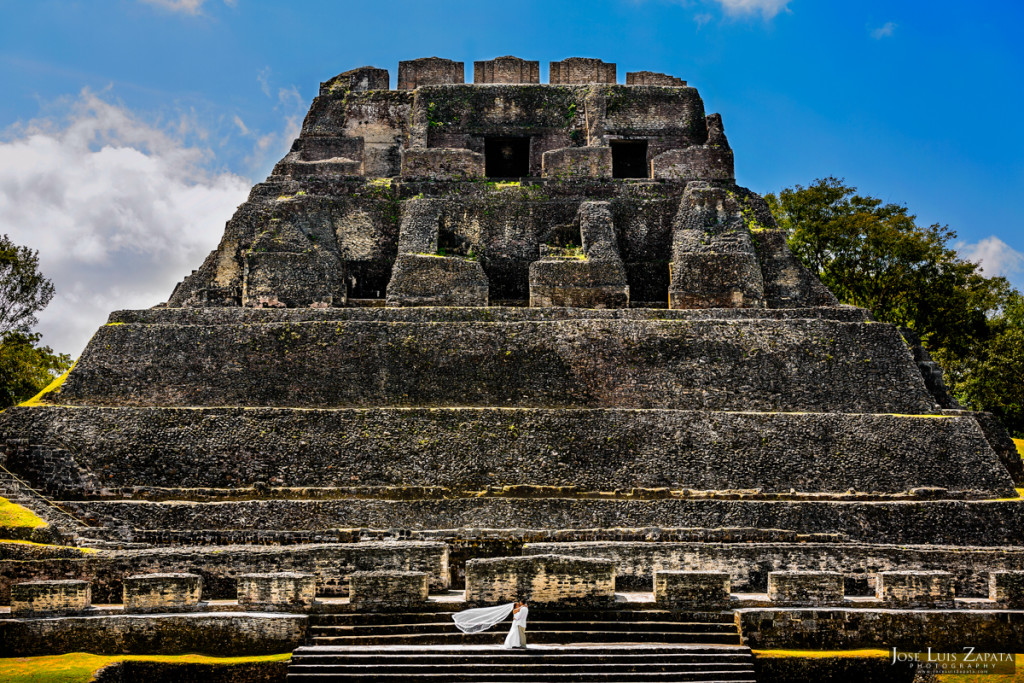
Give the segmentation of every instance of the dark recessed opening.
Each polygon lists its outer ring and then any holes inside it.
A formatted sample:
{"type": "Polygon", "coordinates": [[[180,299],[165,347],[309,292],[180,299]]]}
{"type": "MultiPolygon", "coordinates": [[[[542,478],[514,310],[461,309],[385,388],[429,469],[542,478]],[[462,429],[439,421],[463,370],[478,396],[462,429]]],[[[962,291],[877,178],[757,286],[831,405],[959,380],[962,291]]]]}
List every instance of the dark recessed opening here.
{"type": "Polygon", "coordinates": [[[649,178],[649,171],[647,161],[647,155],[648,141],[611,141],[613,178],[649,178]]]}
{"type": "Polygon", "coordinates": [[[526,137],[519,138],[507,137],[485,138],[485,152],[486,176],[498,178],[513,178],[529,176],[530,161],[529,157],[530,149],[530,139],[526,137]]]}

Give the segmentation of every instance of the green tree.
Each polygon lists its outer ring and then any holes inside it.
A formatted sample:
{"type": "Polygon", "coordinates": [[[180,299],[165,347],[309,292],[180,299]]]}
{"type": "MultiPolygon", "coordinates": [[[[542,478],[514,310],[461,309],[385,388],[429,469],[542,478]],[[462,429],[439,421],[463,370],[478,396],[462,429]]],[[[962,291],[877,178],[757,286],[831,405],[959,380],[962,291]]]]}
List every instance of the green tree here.
{"type": "Polygon", "coordinates": [[[49,303],[54,293],[53,284],[38,270],[38,253],[26,247],[15,245],[7,235],[0,235],[0,410],[32,397],[71,366],[71,358],[65,354],[56,354],[49,346],[39,346],[40,335],[30,331],[37,321],[35,315],[49,303]]]}
{"type": "Polygon", "coordinates": [[[944,225],[919,226],[907,207],[860,194],[841,180],[830,176],[805,187],[799,185],[765,197],[780,226],[787,231],[790,248],[843,302],[869,309],[877,319],[912,328],[947,372],[947,381],[959,402],[972,408],[995,411],[1013,432],[1024,431],[1024,403],[1021,399],[1021,345],[1024,334],[1024,311],[1019,295],[1003,277],[985,277],[978,265],[962,259],[951,245],[957,234],[944,225]]]}

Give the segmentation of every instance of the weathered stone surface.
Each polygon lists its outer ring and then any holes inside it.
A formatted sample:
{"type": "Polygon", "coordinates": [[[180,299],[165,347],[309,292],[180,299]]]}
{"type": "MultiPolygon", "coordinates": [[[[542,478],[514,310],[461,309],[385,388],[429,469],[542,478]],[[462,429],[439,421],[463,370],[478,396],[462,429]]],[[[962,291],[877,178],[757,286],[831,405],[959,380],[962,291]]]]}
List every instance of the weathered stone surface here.
{"type": "Polygon", "coordinates": [[[241,574],[238,579],[237,599],[240,606],[259,611],[305,611],[311,608],[315,602],[316,586],[316,578],[312,573],[296,572],[271,572],[263,573],[241,574]]]}
{"type": "MultiPolygon", "coordinates": [[[[208,326],[108,325],[99,330],[60,390],[60,402],[75,405],[222,405],[323,407],[409,405],[436,406],[454,405],[543,407],[612,407],[710,410],[931,413],[935,406],[897,331],[888,325],[834,323],[822,320],[684,321],[657,320],[615,321],[589,319],[552,322],[482,323],[324,323],[208,326]],[[189,349],[190,365],[181,364],[183,347],[189,349]]],[[[452,267],[452,277],[470,273],[474,262],[457,259],[458,265],[431,257],[452,267]]],[[[413,289],[407,295],[428,297],[433,292],[413,289]]]]}
{"type": "Polygon", "coordinates": [[[151,574],[139,574],[126,577],[123,584],[123,600],[124,608],[127,613],[155,613],[193,611],[199,609],[202,595],[202,579],[200,575],[185,573],[155,573],[151,574]]]}
{"type": "Polygon", "coordinates": [[[730,602],[730,575],[724,572],[663,570],[653,570],[653,589],[655,602],[662,606],[679,609],[720,609],[730,602]]]}
{"type": "MultiPolygon", "coordinates": [[[[106,486],[235,487],[264,482],[279,486],[421,486],[552,485],[596,492],[635,487],[711,490],[742,489],[770,492],[816,491],[904,492],[915,486],[940,486],[954,492],[1009,496],[1012,484],[971,419],[849,414],[751,414],[728,412],[610,409],[360,409],[305,411],[265,408],[152,409],[51,407],[18,419],[24,433],[40,444],[59,436],[76,454],[42,462],[32,450],[12,454],[12,462],[40,487],[77,472],[104,471],[106,486]]],[[[990,535],[986,524],[963,529],[967,543],[990,535]]],[[[72,498],[91,490],[76,485],[72,498]]],[[[797,528],[786,524],[771,524],[776,528],[797,528]]]]}
{"type": "Polygon", "coordinates": [[[837,572],[798,571],[768,572],[768,595],[770,600],[781,605],[800,606],[822,606],[840,604],[844,598],[844,576],[837,572]]]}
{"type": "Polygon", "coordinates": [[[668,304],[672,308],[764,307],[764,284],[750,230],[746,224],[739,201],[727,191],[704,183],[690,183],[687,188],[673,224],[673,256],[668,304]]]}
{"type": "Polygon", "coordinates": [[[479,261],[458,257],[446,257],[429,254],[402,254],[396,260],[391,280],[387,290],[387,305],[392,306],[486,306],[488,302],[488,281],[479,261]]]}
{"type": "Polygon", "coordinates": [[[436,57],[429,57],[399,62],[398,71],[398,90],[410,90],[427,85],[450,84],[460,84],[464,82],[464,63],[436,57]]]}
{"type": "Polygon", "coordinates": [[[411,608],[424,602],[428,599],[428,585],[429,575],[424,572],[369,571],[352,573],[349,578],[350,582],[349,598],[352,605],[362,610],[411,608]]]}
{"type": "Polygon", "coordinates": [[[1024,609],[1024,570],[1016,571],[994,571],[989,573],[989,598],[1001,606],[1011,609],[1024,609]]]}
{"type": "Polygon", "coordinates": [[[361,92],[375,90],[389,90],[389,72],[385,69],[366,66],[344,72],[320,84],[320,96],[332,95],[337,92],[361,92]]]}
{"type": "Polygon", "coordinates": [[[848,650],[865,648],[886,649],[894,647],[916,651],[931,647],[934,652],[962,651],[963,644],[968,643],[978,651],[999,652],[1016,652],[1024,647],[1024,611],[966,610],[918,610],[837,608],[827,609],[775,609],[754,608],[736,610],[745,641],[754,649],[835,650],[848,650]]]}
{"type": "Polygon", "coordinates": [[[585,605],[608,604],[614,600],[615,582],[615,565],[611,560],[553,555],[537,555],[522,557],[478,558],[466,562],[466,601],[472,603],[501,603],[519,600],[534,604],[585,605]]]}
{"type": "MultiPolygon", "coordinates": [[[[11,583],[30,580],[72,578],[90,581],[95,603],[115,603],[122,600],[124,578],[140,570],[177,573],[187,572],[199,575],[203,578],[203,596],[208,600],[237,598],[237,578],[243,574],[291,571],[315,574],[317,594],[329,596],[347,595],[349,573],[382,569],[428,572],[432,589],[443,590],[449,587],[448,547],[441,542],[365,542],[334,544],[306,544],[294,546],[214,546],[194,545],[189,547],[110,551],[77,559],[38,561],[0,561],[0,605],[9,601],[11,583]]],[[[249,513],[235,509],[193,505],[186,515],[164,507],[163,511],[175,519],[162,519],[162,527],[203,528],[204,520],[218,528],[235,525],[249,513]]],[[[274,528],[294,526],[298,519],[278,509],[274,528]]],[[[306,511],[301,511],[305,525],[317,524],[317,520],[306,511]]],[[[245,525],[250,528],[259,523],[254,514],[254,523],[245,525]]]]}
{"type": "Polygon", "coordinates": [[[894,572],[881,572],[878,577],[877,590],[877,598],[904,607],[952,607],[955,591],[952,574],[945,571],[896,571],[894,572]]]}
{"type": "Polygon", "coordinates": [[[214,614],[182,614],[65,617],[60,619],[0,620],[0,641],[5,643],[5,656],[34,656],[86,651],[97,654],[160,654],[169,655],[197,653],[221,656],[267,655],[290,651],[305,641],[307,616],[287,614],[220,613],[214,614]]]}
{"type": "MultiPolygon", "coordinates": [[[[823,543],[819,542],[717,542],[621,541],[533,542],[523,545],[523,554],[563,554],[614,559],[617,567],[617,584],[620,590],[651,590],[653,574],[665,570],[727,572],[733,591],[741,593],[770,593],[769,574],[778,572],[841,575],[853,590],[850,595],[868,595],[878,573],[913,567],[921,571],[948,569],[953,576],[957,596],[988,597],[991,571],[1024,570],[1024,550],[1007,548],[953,547],[946,545],[895,545],[873,542],[883,537],[890,541],[890,532],[872,526],[859,536],[872,542],[823,543]]],[[[824,515],[822,507],[803,507],[806,515],[824,515]]],[[[971,541],[962,535],[958,543],[965,545],[971,541]]],[[[793,522],[776,518],[775,523],[793,522]]],[[[829,580],[836,587],[834,576],[829,580]]],[[[829,517],[826,524],[835,522],[829,517]]]]}
{"type": "Polygon", "coordinates": [[[639,85],[669,87],[683,87],[687,85],[686,81],[673,76],[661,73],[648,71],[641,71],[637,72],[627,72],[626,77],[626,85],[639,85]]]}
{"type": "Polygon", "coordinates": [[[577,177],[608,178],[612,177],[612,155],[610,147],[566,147],[545,152],[542,156],[542,172],[545,177],[556,178],[572,178],[577,177]]]}
{"type": "Polygon", "coordinates": [[[612,63],[606,63],[599,59],[572,57],[558,62],[552,61],[549,66],[549,84],[558,84],[616,83],[616,65],[612,63]]]}
{"type": "Polygon", "coordinates": [[[539,83],[539,62],[525,60],[511,56],[506,56],[487,61],[474,61],[474,83],[478,84],[493,83],[511,83],[515,84],[526,83],[539,83]]]}
{"type": "Polygon", "coordinates": [[[57,580],[53,581],[35,581],[11,584],[10,595],[11,616],[17,618],[25,618],[74,614],[82,611],[91,605],[91,589],[88,581],[72,580],[57,580]]]}
{"type": "Polygon", "coordinates": [[[483,177],[485,173],[484,155],[465,149],[431,148],[429,149],[407,149],[402,152],[402,164],[401,175],[434,179],[447,179],[454,178],[469,179],[483,177]]]}

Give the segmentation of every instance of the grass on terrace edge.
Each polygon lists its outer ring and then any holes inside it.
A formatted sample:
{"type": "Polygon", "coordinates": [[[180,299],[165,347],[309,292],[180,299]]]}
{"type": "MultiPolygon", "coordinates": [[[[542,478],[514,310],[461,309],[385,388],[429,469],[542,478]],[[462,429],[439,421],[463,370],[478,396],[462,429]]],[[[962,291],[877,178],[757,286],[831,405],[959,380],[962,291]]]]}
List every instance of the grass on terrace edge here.
{"type": "Polygon", "coordinates": [[[141,661],[166,663],[170,665],[190,663],[209,664],[227,666],[260,662],[276,662],[289,660],[291,653],[262,656],[238,657],[213,657],[193,654],[185,655],[116,655],[108,656],[80,652],[71,654],[17,658],[0,658],[0,679],[6,683],[87,683],[94,680],[94,674],[103,667],[116,662],[127,661],[141,661]]]}
{"type": "Polygon", "coordinates": [[[29,510],[21,506],[11,502],[8,499],[0,497],[0,527],[8,527],[13,528],[18,527],[37,528],[46,526],[46,522],[29,510]]]}

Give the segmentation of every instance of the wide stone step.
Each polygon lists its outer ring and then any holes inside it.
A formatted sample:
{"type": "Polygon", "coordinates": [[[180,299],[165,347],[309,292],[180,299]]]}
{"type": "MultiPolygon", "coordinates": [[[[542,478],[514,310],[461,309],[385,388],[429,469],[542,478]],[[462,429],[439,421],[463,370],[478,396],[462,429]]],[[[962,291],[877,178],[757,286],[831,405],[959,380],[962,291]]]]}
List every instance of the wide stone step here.
{"type": "MultiPolygon", "coordinates": [[[[730,633],[718,633],[675,631],[642,631],[634,632],[591,630],[582,629],[574,631],[551,630],[543,631],[531,628],[528,632],[529,641],[535,643],[599,642],[604,643],[629,642],[646,643],[685,643],[740,644],[740,635],[734,631],[730,633]]],[[[429,633],[378,635],[314,636],[310,640],[317,645],[381,645],[404,644],[500,644],[504,639],[504,634],[490,633],[465,634],[457,633],[429,633]]]]}
{"type": "MultiPolygon", "coordinates": [[[[611,622],[663,622],[703,624],[733,624],[734,616],[731,611],[713,612],[689,612],[658,609],[625,609],[611,608],[600,610],[550,610],[534,607],[535,616],[531,618],[531,623],[584,622],[590,621],[611,622]]],[[[452,623],[453,611],[375,613],[357,612],[310,615],[310,626],[341,626],[386,625],[432,623],[452,623]]]]}
{"type": "MultiPolygon", "coordinates": [[[[621,620],[599,621],[552,621],[535,619],[530,622],[530,630],[551,631],[597,630],[605,631],[645,632],[649,631],[672,632],[677,631],[718,633],[736,629],[734,624],[681,622],[673,621],[627,621],[621,620]]],[[[437,622],[352,625],[318,625],[310,627],[310,632],[315,636],[377,635],[386,635],[400,633],[435,633],[460,632],[452,621],[437,622]]]]}
{"type": "MultiPolygon", "coordinates": [[[[749,526],[788,529],[802,533],[839,532],[853,541],[890,544],[896,549],[905,544],[965,546],[1015,546],[1024,544],[1024,507],[1018,499],[997,501],[926,500],[904,501],[787,501],[695,499],[633,500],[558,498],[483,497],[440,500],[267,500],[212,503],[121,501],[66,501],[61,504],[86,518],[114,518],[139,527],[223,528],[233,525],[275,529],[289,524],[335,528],[345,526],[376,528],[444,529],[486,526],[493,529],[513,529],[543,525],[554,529],[635,528],[665,526],[749,526]]],[[[720,544],[722,556],[730,555],[729,546],[770,547],[774,544],[720,544]]]]}
{"type": "MultiPolygon", "coordinates": [[[[671,665],[706,666],[712,663],[727,665],[749,665],[750,654],[713,652],[680,654],[671,653],[651,654],[627,654],[620,651],[595,654],[557,654],[539,653],[533,648],[528,648],[530,653],[526,664],[530,666],[554,665],[559,666],[570,666],[609,663],[626,666],[671,665]]],[[[448,654],[404,654],[386,653],[387,666],[453,665],[462,664],[475,666],[521,664],[523,659],[515,655],[476,653],[470,654],[454,652],[448,654]]],[[[369,654],[301,654],[296,650],[291,660],[292,666],[327,665],[365,666],[379,664],[382,660],[379,651],[369,654]]]]}

